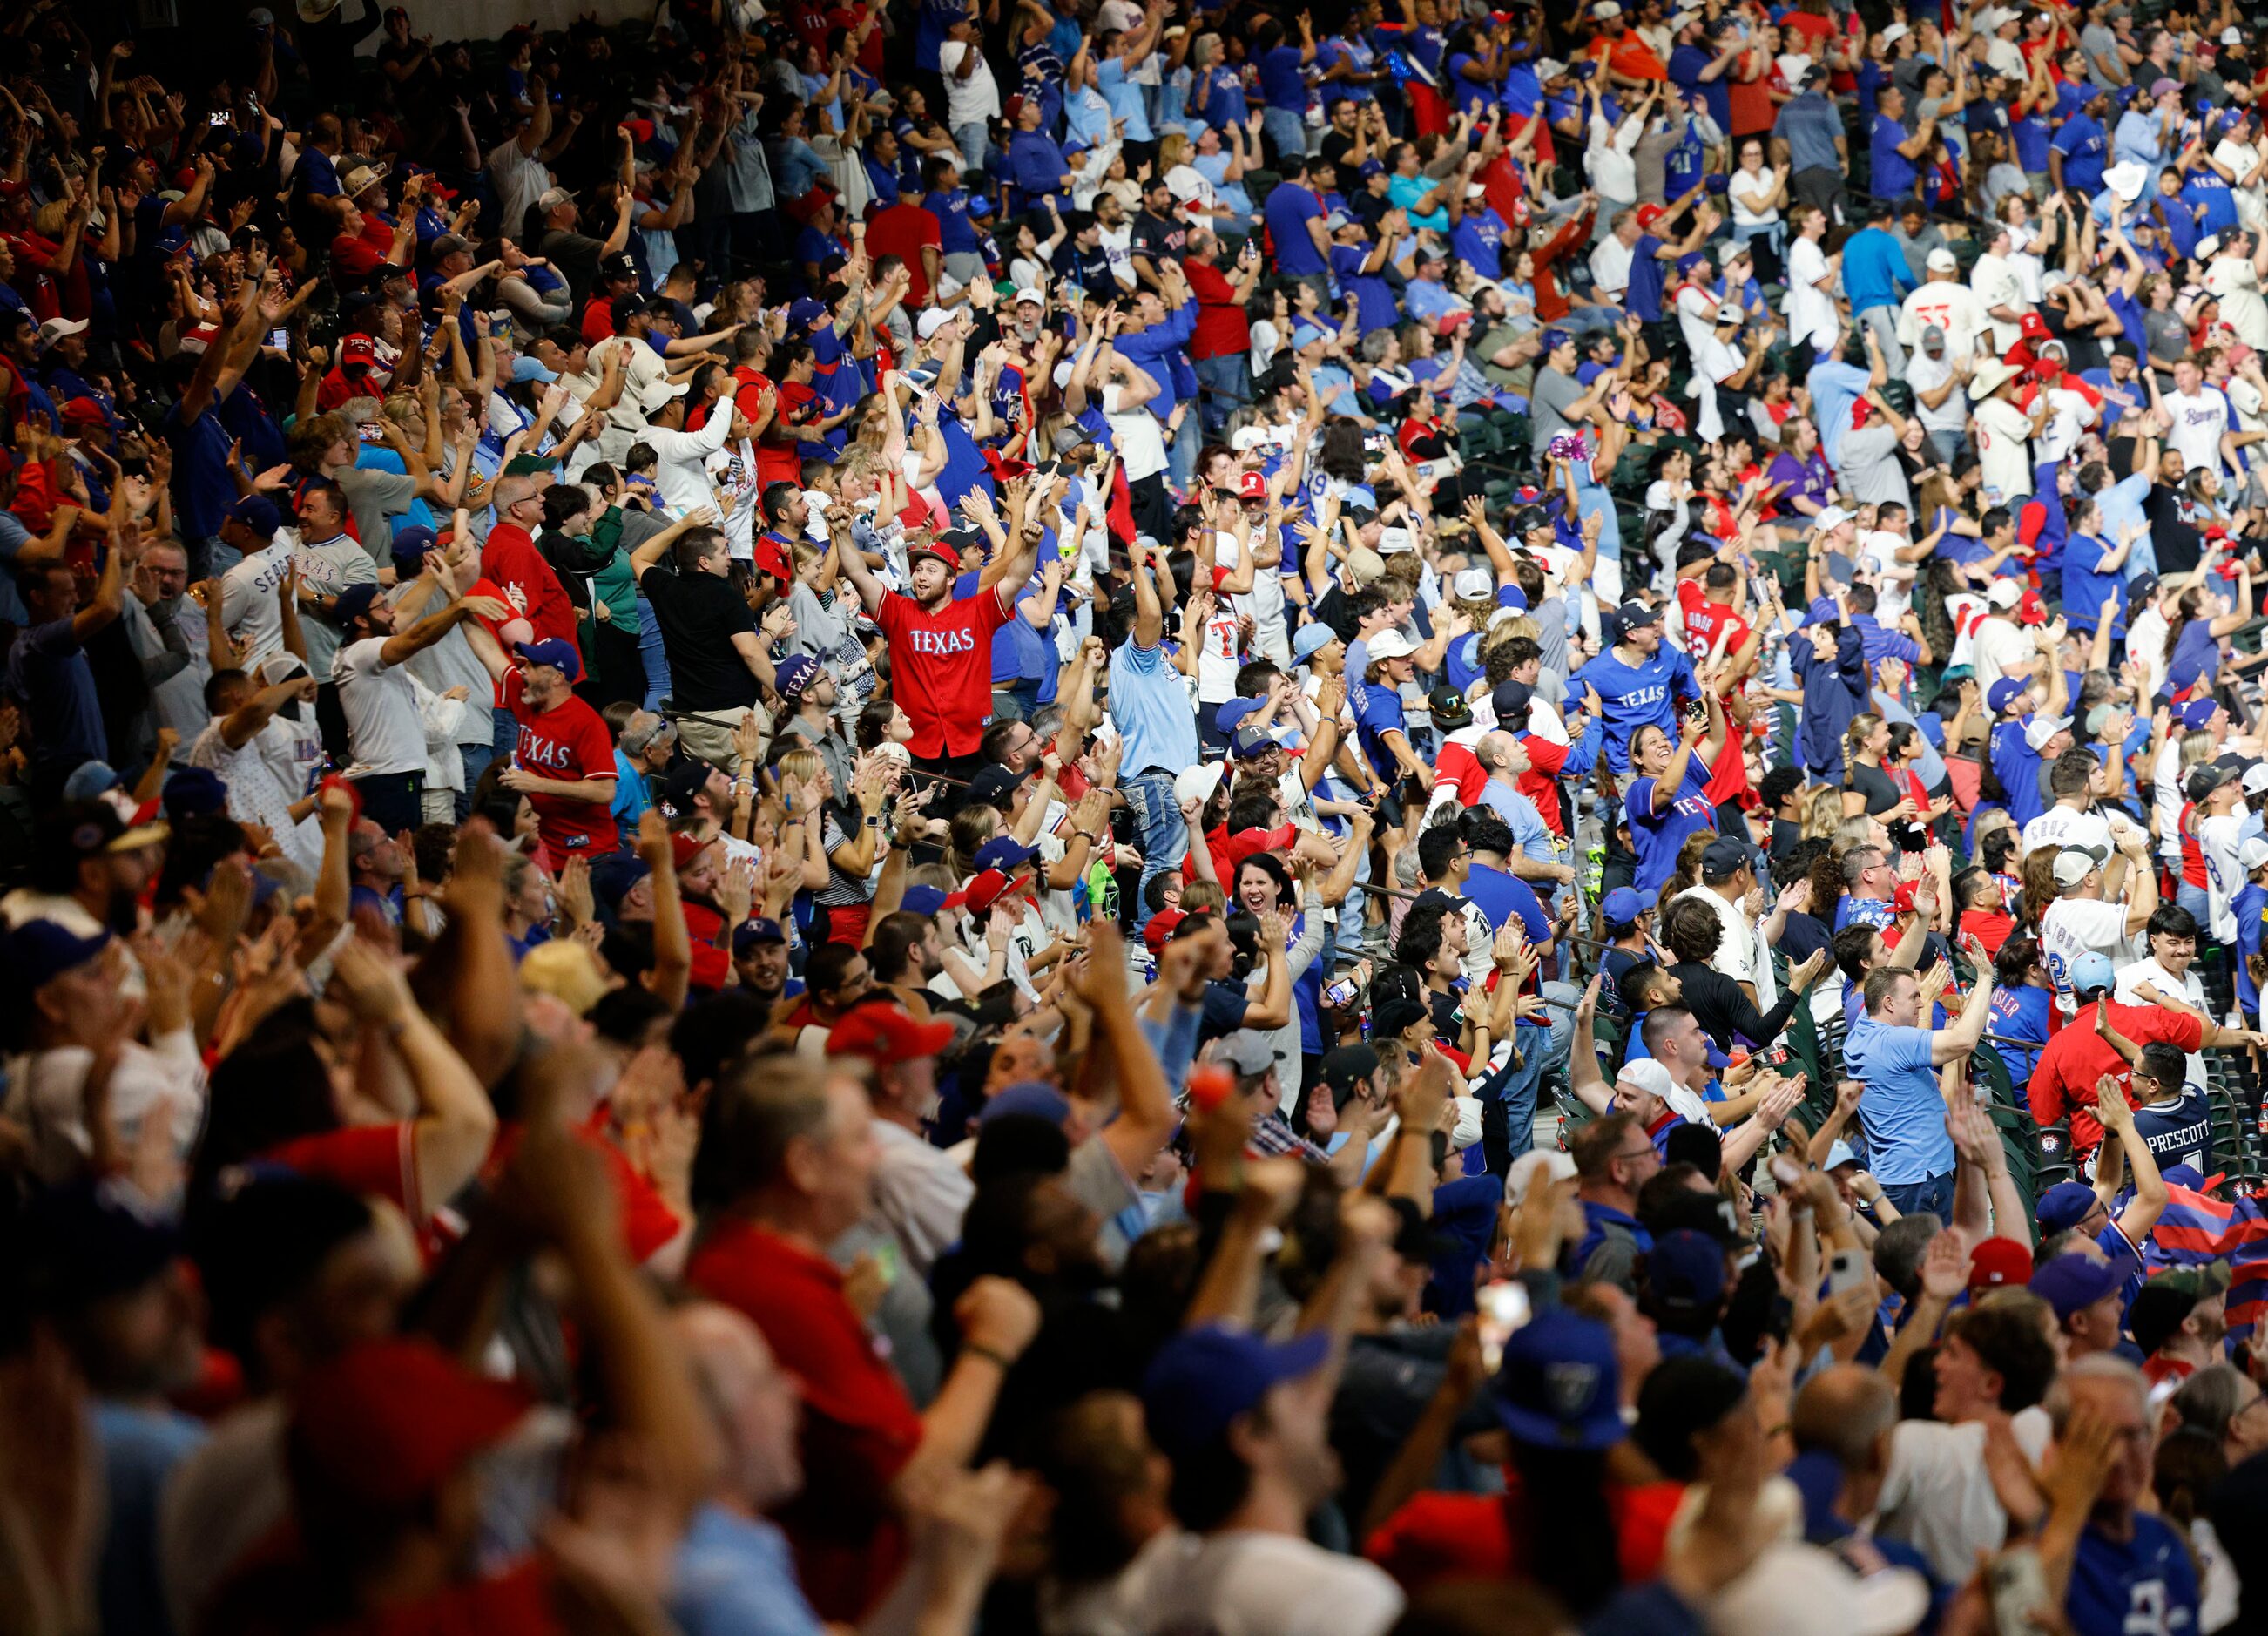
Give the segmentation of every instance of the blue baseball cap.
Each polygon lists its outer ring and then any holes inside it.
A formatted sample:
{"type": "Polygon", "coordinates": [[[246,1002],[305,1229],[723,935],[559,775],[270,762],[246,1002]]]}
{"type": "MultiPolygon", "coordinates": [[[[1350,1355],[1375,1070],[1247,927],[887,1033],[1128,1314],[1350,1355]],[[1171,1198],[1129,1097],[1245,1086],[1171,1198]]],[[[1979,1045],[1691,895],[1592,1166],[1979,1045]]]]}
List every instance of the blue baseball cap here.
{"type": "Polygon", "coordinates": [[[547,638],[531,643],[515,644],[514,652],[526,664],[558,669],[571,684],[579,680],[583,674],[578,654],[571,644],[561,638],[547,638]]]}
{"type": "Polygon", "coordinates": [[[1708,260],[1705,253],[1696,250],[1678,257],[1675,263],[1675,271],[1681,276],[1690,273],[1693,268],[1708,260]]]}
{"type": "Polygon", "coordinates": [[[1603,1449],[1623,1440],[1625,1430],[1619,1404],[1619,1374],[1612,1334],[1607,1326],[1563,1307],[1544,1310],[1510,1338],[1491,1389],[1492,1404],[1504,1425],[1518,1440],[1538,1447],[1603,1449]]]}
{"type": "Polygon", "coordinates": [[[790,305],[786,316],[791,326],[800,328],[809,327],[826,315],[829,310],[825,304],[813,298],[806,297],[798,299],[790,305]]]}
{"type": "Polygon", "coordinates": [[[1259,708],[1262,701],[1254,698],[1239,696],[1222,703],[1216,711],[1215,727],[1223,733],[1233,733],[1246,717],[1259,708]]]}
{"type": "Polygon", "coordinates": [[[2029,681],[2010,677],[2005,677],[1992,684],[1986,696],[1987,707],[1996,714],[2005,710],[2029,690],[2029,681]]]}
{"type": "Polygon", "coordinates": [[[515,384],[534,381],[544,384],[549,384],[558,380],[557,372],[548,368],[534,357],[526,354],[520,354],[515,357],[511,376],[512,382],[515,384]]]}
{"type": "Polygon", "coordinates": [[[780,662],[776,670],[775,687],[784,699],[799,701],[821,671],[821,665],[816,658],[808,654],[795,654],[780,662]]]}
{"type": "Polygon", "coordinates": [[[1543,331],[1541,339],[1541,355],[1546,357],[1559,348],[1571,343],[1572,337],[1565,329],[1550,328],[1543,331]]]}
{"type": "Polygon", "coordinates": [[[1316,620],[1302,626],[1293,636],[1292,646],[1296,662],[1306,663],[1324,647],[1339,638],[1336,632],[1327,624],[1316,620]]]}
{"type": "Polygon", "coordinates": [[[1689,1312],[1714,1311],[1723,1298],[1726,1284],[1723,1250],[1715,1240],[1697,1232],[1681,1229],[1659,1236],[1645,1262],[1649,1288],[1656,1302],[1667,1308],[1689,1312]]]}
{"type": "Polygon", "coordinates": [[[188,766],[171,773],[162,788],[161,801],[168,820],[175,822],[189,817],[218,813],[225,807],[227,791],[225,782],[210,769],[188,766]]]}
{"type": "Polygon", "coordinates": [[[2179,716],[2180,724],[2186,729],[2191,731],[2202,730],[2208,725],[2218,705],[2212,698],[2202,698],[2191,701],[2182,708],[2179,716]]]}
{"type": "Polygon", "coordinates": [[[0,940],[0,969],[4,969],[11,981],[30,991],[99,956],[113,936],[106,928],[88,936],[78,935],[56,920],[40,918],[27,920],[0,940]]]}
{"type": "Polygon", "coordinates": [[[2073,991],[2082,999],[2094,990],[2110,991],[2115,987],[2116,976],[2115,970],[2109,958],[2099,952],[2090,950],[2080,955],[2070,966],[2069,979],[2073,991]]]}
{"type": "Polygon", "coordinates": [[[997,836],[978,849],[973,859],[976,870],[980,874],[989,870],[998,870],[1005,876],[1037,856],[1037,847],[1020,844],[1011,836],[997,836]]]}
{"type": "Polygon", "coordinates": [[[1601,905],[1602,917],[1608,923],[1625,925],[1635,923],[1646,911],[1648,906],[1646,898],[1633,888],[1623,887],[1609,892],[1601,905]]]}
{"type": "Polygon", "coordinates": [[[998,1118],[1019,1116],[1040,1117],[1061,1128],[1071,1110],[1067,1098],[1060,1089],[1043,1082],[1029,1080],[1012,1083],[987,1099],[978,1116],[979,1126],[998,1118]]]}
{"type": "Polygon", "coordinates": [[[595,900],[610,914],[618,911],[622,898],[640,881],[651,873],[650,866],[632,853],[615,853],[592,860],[590,866],[590,881],[595,900]]]}
{"type": "Polygon", "coordinates": [[[256,494],[241,497],[229,509],[228,519],[264,535],[272,536],[282,525],[280,514],[274,504],[264,496],[256,494]]]}
{"type": "Polygon", "coordinates": [[[333,615],[335,623],[343,627],[350,626],[354,621],[366,614],[379,594],[379,587],[373,582],[353,585],[344,587],[335,600],[333,615]]]}
{"type": "Polygon", "coordinates": [[[764,944],[784,945],[787,940],[784,932],[777,921],[763,917],[753,917],[735,929],[733,938],[733,951],[737,954],[753,947],[764,944]]]}
{"type": "Polygon", "coordinates": [[[2118,1268],[2075,1252],[2056,1256],[2035,1271],[2028,1285],[2029,1292],[2048,1302],[2060,1319],[2070,1317],[2121,1288],[2126,1274],[2118,1268]]]}
{"type": "Polygon", "coordinates": [[[2063,1181],[2050,1187],[2040,1196],[2036,1207],[2036,1220],[2044,1234],[2053,1234],[2073,1228],[2091,1213],[2099,1202],[2098,1197],[2089,1185],[2077,1181],[2063,1181]]]}
{"type": "Polygon", "coordinates": [[[1530,607],[1524,590],[1516,586],[1507,586],[1498,588],[1497,600],[1499,608],[1517,613],[1527,612],[1530,607]]]}
{"type": "Polygon", "coordinates": [[[1241,727],[1232,737],[1230,753],[1233,759],[1241,761],[1255,759],[1279,747],[1272,737],[1256,728],[1241,727]]]}
{"type": "Polygon", "coordinates": [[[1149,1434],[1169,1458],[1197,1453],[1219,1441],[1237,1417],[1256,1410],[1274,1386],[1308,1376],[1324,1365],[1331,1346],[1327,1333],[1313,1330],[1282,1344],[1271,1344],[1250,1334],[1209,1324],[1174,1336],[1157,1352],[1145,1375],[1141,1393],[1149,1434]]]}
{"type": "Polygon", "coordinates": [[[435,530],[425,525],[413,524],[397,527],[394,532],[390,547],[393,562],[398,576],[413,576],[422,570],[423,557],[438,543],[435,530]]]}
{"type": "Polygon", "coordinates": [[[121,776],[107,763],[99,760],[90,760],[80,764],[67,778],[62,789],[62,799],[69,803],[89,800],[121,785],[121,776]]]}
{"type": "Polygon", "coordinates": [[[900,908],[902,912],[911,912],[926,917],[932,916],[942,909],[947,894],[935,886],[907,886],[902,894],[900,908]]]}

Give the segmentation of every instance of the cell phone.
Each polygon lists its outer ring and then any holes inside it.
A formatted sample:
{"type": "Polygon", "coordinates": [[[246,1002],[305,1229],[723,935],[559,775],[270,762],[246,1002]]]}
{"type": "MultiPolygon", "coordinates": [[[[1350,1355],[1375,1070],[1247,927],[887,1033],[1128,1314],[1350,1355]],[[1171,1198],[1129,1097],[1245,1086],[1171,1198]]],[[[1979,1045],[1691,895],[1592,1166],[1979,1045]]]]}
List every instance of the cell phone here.
{"type": "Polygon", "coordinates": [[[1873,1276],[1869,1258],[1864,1251],[1842,1249],[1832,1253],[1829,1259],[1828,1287],[1830,1297],[1840,1294],[1867,1281],[1873,1276]]]}
{"type": "Polygon", "coordinates": [[[360,441],[366,444],[382,444],[384,440],[383,431],[374,423],[363,423],[357,425],[357,435],[360,441]]]}
{"type": "Polygon", "coordinates": [[[1322,991],[1322,998],[1327,1007],[1340,1008],[1351,1004],[1359,991],[1359,985],[1353,978],[1349,977],[1329,984],[1322,991]]]}
{"type": "Polygon", "coordinates": [[[290,343],[288,328],[279,326],[269,330],[266,343],[269,348],[280,350],[288,350],[290,343]]]}
{"type": "Polygon", "coordinates": [[[2009,1549],[1988,1563],[1984,1574],[1997,1636],[2035,1636],[2041,1625],[2039,1617],[2054,1609],[2036,1548],[2027,1545],[2009,1549]]]}
{"type": "Polygon", "coordinates": [[[1502,1279],[1483,1286],[1476,1293],[1477,1328],[1482,1345],[1484,1367],[1491,1376],[1500,1368],[1505,1347],[1511,1337],[1528,1323],[1532,1312],[1526,1286],[1516,1280],[1502,1279]]]}
{"type": "Polygon", "coordinates": [[[230,122],[230,114],[225,110],[212,113],[208,115],[208,126],[217,127],[227,125],[230,122]]]}

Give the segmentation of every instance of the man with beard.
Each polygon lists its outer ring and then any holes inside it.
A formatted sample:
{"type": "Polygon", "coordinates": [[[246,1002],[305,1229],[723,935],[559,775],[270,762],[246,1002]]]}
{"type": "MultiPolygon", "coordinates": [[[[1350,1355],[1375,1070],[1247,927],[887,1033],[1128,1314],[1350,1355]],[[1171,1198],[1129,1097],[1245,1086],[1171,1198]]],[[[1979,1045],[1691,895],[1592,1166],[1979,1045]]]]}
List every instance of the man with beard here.
{"type": "Polygon", "coordinates": [[[789,975],[789,953],[784,932],[777,921],[755,917],[735,929],[733,940],[733,961],[742,991],[777,1007],[783,1000],[795,998],[804,992],[803,982],[789,975]]]}
{"type": "Polygon", "coordinates": [[[163,823],[129,827],[107,800],[63,803],[50,811],[36,835],[33,881],[0,901],[0,917],[11,927],[36,918],[55,921],[75,935],[88,938],[106,931],[128,935],[137,928],[139,895],[158,870],[167,831],[163,823]]]}
{"type": "Polygon", "coordinates": [[[865,609],[885,633],[902,685],[894,689],[915,727],[909,748],[917,768],[965,782],[976,772],[982,734],[992,711],[991,637],[1014,615],[1015,599],[1030,578],[1044,529],[1036,519],[1027,520],[1027,494],[1012,488],[1005,501],[1010,542],[980,578],[976,594],[955,601],[953,593],[961,566],[948,550],[932,546],[910,553],[911,599],[886,588],[855,550],[843,554],[843,567],[857,588],[865,609]]]}
{"type": "Polygon", "coordinates": [[[931,1013],[926,984],[942,967],[942,957],[933,915],[942,905],[944,895],[936,888],[913,887],[904,893],[908,906],[884,917],[874,931],[867,949],[877,988],[887,991],[916,1021],[927,1021],[931,1013]]]}

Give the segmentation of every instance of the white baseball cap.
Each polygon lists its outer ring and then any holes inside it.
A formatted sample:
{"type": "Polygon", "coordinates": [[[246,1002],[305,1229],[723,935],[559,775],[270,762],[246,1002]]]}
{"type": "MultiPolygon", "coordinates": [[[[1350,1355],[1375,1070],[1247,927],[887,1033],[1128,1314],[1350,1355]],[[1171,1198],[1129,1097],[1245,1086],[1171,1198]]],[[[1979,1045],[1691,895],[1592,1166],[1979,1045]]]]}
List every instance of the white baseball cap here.
{"type": "Polygon", "coordinates": [[[1935,271],[1957,272],[1959,265],[1957,257],[1951,250],[1941,246],[1928,252],[1926,263],[1927,270],[1935,271]]]}
{"type": "Polygon", "coordinates": [[[2053,717],[2036,714],[2025,726],[2025,739],[2029,747],[2036,752],[2041,751],[2055,735],[2068,729],[2073,720],[2070,716],[2053,717]]]}
{"type": "Polygon", "coordinates": [[[1020,305],[1027,302],[1045,306],[1045,298],[1038,289],[1027,287],[1016,291],[1013,298],[1014,304],[1020,305]]]}
{"type": "Polygon", "coordinates": [[[1665,1102],[1670,1099],[1676,1087],[1667,1067],[1656,1059],[1641,1058],[1624,1065],[1616,1075],[1616,1084],[1628,1083],[1665,1102]]]}
{"type": "Polygon", "coordinates": [[[2240,865],[2248,874],[2268,864],[2268,840],[2258,836],[2246,838],[2240,847],[2239,857],[2240,865]]]}
{"type": "Polygon", "coordinates": [[[914,323],[917,338],[925,341],[933,338],[936,334],[952,321],[954,314],[952,309],[942,307],[931,307],[921,312],[914,323]]]}
{"type": "MultiPolygon", "coordinates": [[[[1453,582],[1454,595],[1461,601],[1489,597],[1494,588],[1493,577],[1489,570],[1479,568],[1470,568],[1459,571],[1453,582]]],[[[2268,763],[2264,763],[2258,770],[2268,776],[2268,763]]]]}
{"type": "Polygon", "coordinates": [[[1368,638],[1366,647],[1367,660],[1371,662],[1410,657],[1416,650],[1414,645],[1396,630],[1386,630],[1368,638]]]}

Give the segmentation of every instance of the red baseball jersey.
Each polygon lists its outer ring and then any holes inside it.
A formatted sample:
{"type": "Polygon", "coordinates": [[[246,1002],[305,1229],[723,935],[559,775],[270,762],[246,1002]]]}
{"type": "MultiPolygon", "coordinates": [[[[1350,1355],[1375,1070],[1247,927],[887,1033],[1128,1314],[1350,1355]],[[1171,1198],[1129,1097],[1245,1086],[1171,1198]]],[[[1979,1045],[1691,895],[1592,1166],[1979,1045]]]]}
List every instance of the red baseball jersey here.
{"type": "MultiPolygon", "coordinates": [[[[516,669],[506,673],[502,689],[504,703],[519,724],[514,764],[537,776],[566,782],[617,778],[618,770],[609,734],[601,718],[585,700],[571,695],[562,704],[539,714],[524,699],[524,673],[516,669]]],[[[563,860],[570,855],[602,856],[618,850],[618,834],[609,800],[600,803],[531,792],[528,798],[539,821],[539,833],[554,858],[563,860]]]]}
{"type": "Polygon", "coordinates": [[[992,634],[1010,619],[997,587],[948,602],[936,614],[927,613],[914,601],[894,593],[885,597],[875,620],[887,638],[894,674],[901,682],[892,689],[913,724],[910,754],[924,759],[975,753],[991,713],[992,634]]]}

